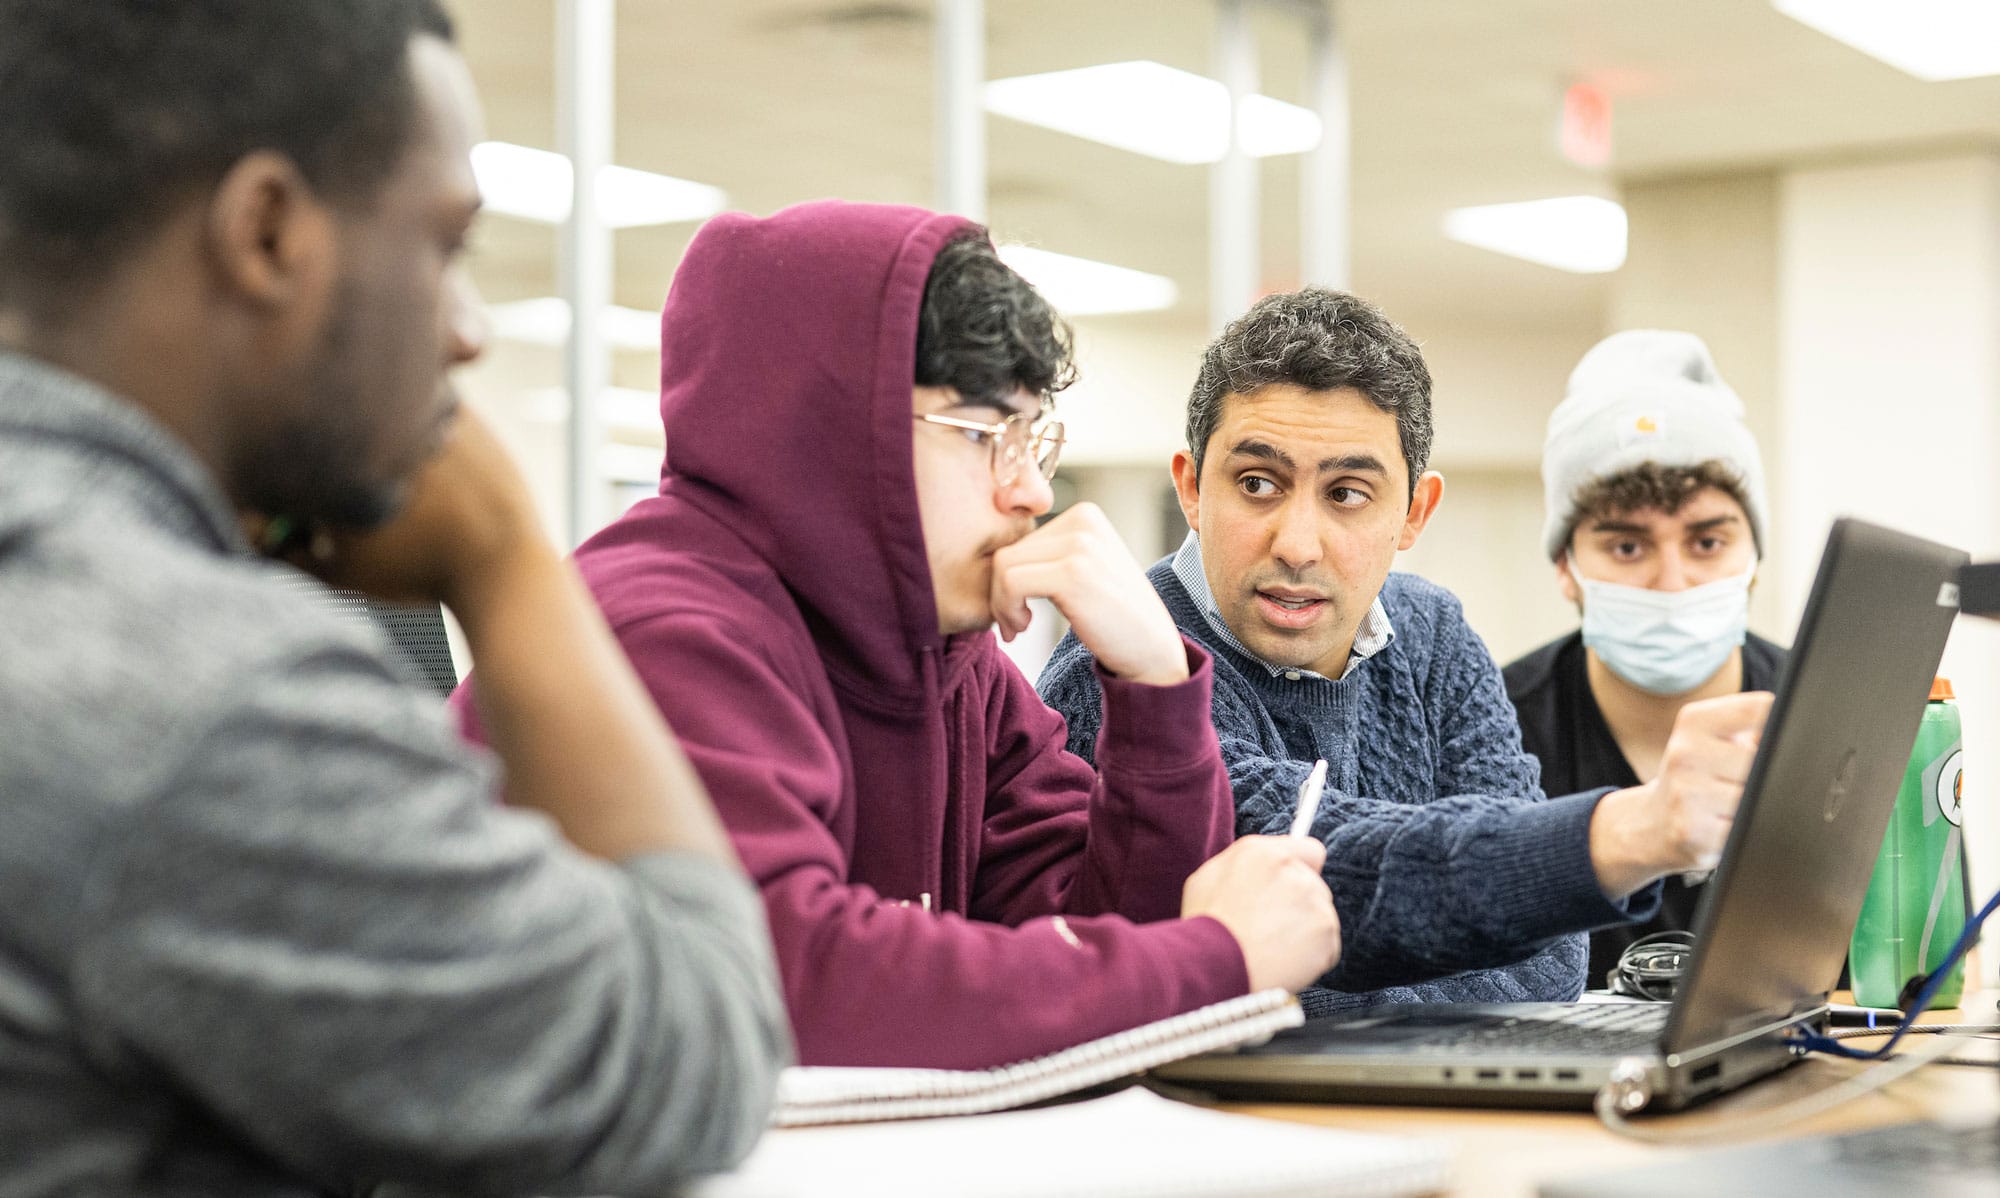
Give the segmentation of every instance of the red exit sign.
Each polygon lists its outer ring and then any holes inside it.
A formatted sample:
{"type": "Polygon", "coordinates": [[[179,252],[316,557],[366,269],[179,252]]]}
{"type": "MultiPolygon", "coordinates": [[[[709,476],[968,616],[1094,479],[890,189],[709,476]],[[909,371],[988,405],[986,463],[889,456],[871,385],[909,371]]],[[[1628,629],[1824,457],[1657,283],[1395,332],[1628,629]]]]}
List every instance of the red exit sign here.
{"type": "Polygon", "coordinates": [[[1559,148],[1564,157],[1576,165],[1589,168],[1600,168],[1610,164],[1612,145],[1612,106],[1610,98],[1601,89],[1586,83],[1578,83],[1567,88],[1563,95],[1559,131],[1559,148]]]}

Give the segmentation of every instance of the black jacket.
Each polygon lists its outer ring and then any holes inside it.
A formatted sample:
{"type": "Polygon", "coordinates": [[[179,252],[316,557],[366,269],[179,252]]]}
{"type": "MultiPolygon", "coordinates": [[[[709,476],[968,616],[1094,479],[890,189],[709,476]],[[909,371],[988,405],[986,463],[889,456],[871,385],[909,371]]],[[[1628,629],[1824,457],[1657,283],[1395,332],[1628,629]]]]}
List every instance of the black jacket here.
{"type": "MultiPolygon", "coordinates": [[[[1504,684],[1519,718],[1524,747],[1541,762],[1541,786],[1547,794],[1566,794],[1603,786],[1630,787],[1640,783],[1609,730],[1587,683],[1586,651],[1579,630],[1530,652],[1503,668],[1504,684]]],[[[1666,878],[1658,914],[1646,923],[1604,928],[1592,933],[1588,985],[1602,988],[1626,946],[1639,938],[1659,931],[1691,929],[1703,885],[1685,883],[1679,875],[1666,878]]],[[[1751,633],[1743,645],[1743,690],[1773,690],[1788,651],[1751,633]]]]}

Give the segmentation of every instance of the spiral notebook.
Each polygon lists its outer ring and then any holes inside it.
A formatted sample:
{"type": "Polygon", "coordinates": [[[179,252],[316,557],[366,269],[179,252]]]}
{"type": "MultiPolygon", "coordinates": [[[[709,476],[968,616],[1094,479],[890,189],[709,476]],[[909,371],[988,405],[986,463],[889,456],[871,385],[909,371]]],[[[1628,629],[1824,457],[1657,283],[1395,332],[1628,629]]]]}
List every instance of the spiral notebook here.
{"type": "Polygon", "coordinates": [[[1298,1002],[1286,990],[1272,989],[1238,997],[1011,1065],[976,1071],[882,1068],[812,1067],[786,1069],[780,1079],[774,1124],[780,1127],[977,1114],[1020,1106],[1101,1084],[1188,1056],[1263,1041],[1279,1030],[1300,1025],[1304,1021],[1298,1002]]]}

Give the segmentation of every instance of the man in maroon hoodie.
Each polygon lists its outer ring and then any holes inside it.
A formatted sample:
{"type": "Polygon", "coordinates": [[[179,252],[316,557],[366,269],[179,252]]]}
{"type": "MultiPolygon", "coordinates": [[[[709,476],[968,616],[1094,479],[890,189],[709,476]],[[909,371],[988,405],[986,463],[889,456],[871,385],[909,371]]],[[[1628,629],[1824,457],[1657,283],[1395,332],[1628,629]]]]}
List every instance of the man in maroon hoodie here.
{"type": "Polygon", "coordinates": [[[678,271],[663,316],[662,408],[668,448],[661,489],[581,547],[576,562],[707,787],[765,901],[802,1063],[971,1068],[1021,1059],[1263,987],[1303,988],[1333,964],[1340,944],[1317,841],[1258,836],[1234,844],[1231,790],[1209,721],[1209,658],[1181,637],[1135,562],[1095,508],[1076,508],[1040,528],[1061,428],[1042,422],[1048,395],[1070,380],[1068,330],[1035,292],[1001,263],[977,225],[912,208],[817,202],[761,219],[724,215],[699,232],[678,271]],[[1106,718],[1097,771],[1065,750],[1065,725],[999,650],[990,627],[1011,635],[1027,625],[1029,596],[1051,599],[1102,662],[1106,718]]]}

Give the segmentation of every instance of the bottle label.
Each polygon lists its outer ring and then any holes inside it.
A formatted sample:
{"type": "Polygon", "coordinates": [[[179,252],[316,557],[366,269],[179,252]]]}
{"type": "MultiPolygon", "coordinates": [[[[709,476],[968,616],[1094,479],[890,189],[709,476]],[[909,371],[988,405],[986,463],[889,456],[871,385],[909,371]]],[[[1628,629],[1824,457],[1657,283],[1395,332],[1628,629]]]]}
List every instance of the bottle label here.
{"type": "Polygon", "coordinates": [[[1949,751],[1926,767],[1923,774],[1924,814],[1924,827],[1931,827],[1941,817],[1954,826],[1960,826],[1962,821],[1962,750],[1958,742],[1954,742],[1949,751]]]}

